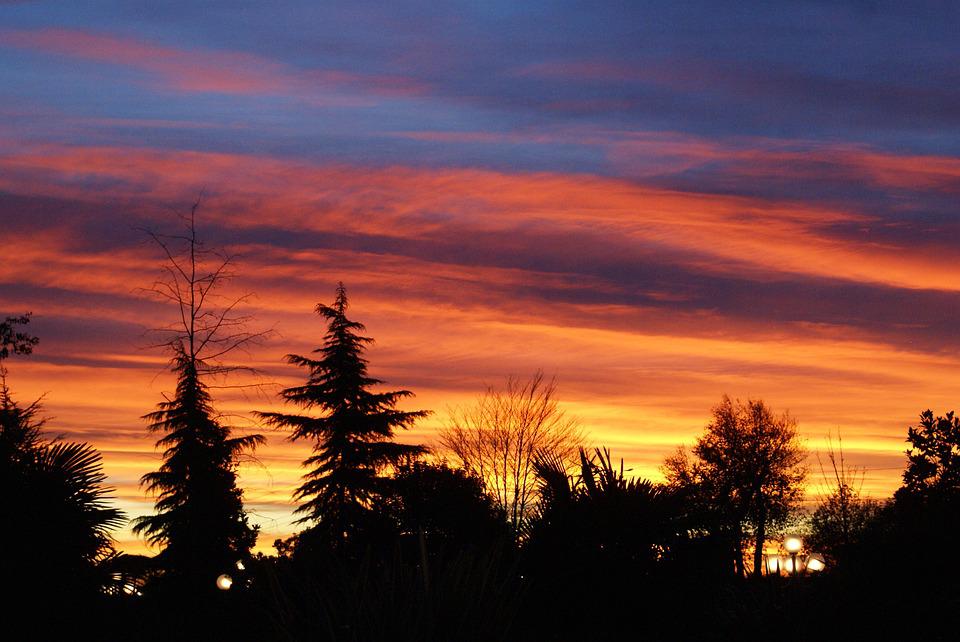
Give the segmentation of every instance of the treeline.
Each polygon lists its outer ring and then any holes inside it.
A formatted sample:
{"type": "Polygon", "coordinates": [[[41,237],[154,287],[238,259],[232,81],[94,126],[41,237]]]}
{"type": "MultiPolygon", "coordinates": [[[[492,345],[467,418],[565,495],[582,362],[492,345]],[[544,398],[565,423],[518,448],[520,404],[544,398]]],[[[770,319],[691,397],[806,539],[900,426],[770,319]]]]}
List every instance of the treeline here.
{"type": "Polygon", "coordinates": [[[312,447],[296,494],[300,532],[274,544],[274,555],[251,554],[259,531],[244,508],[236,471],[242,457],[264,442],[262,435],[236,435],[216,410],[212,388],[220,378],[242,368],[229,357],[265,336],[235,312],[244,300],[218,298],[233,259],[199,243],[192,213],[184,235],[152,236],[167,257],[163,276],[152,289],[176,308],[178,321],[160,334],[177,388],[144,418],[164,455],[160,468],[142,477],[143,488],[155,498],[155,512],[134,520],[134,530],[160,549],[154,558],[117,554],[109,534],[126,520],[111,504],[97,451],[46,436],[39,402],[21,406],[7,385],[6,359],[31,353],[38,340],[27,332],[28,315],[0,321],[0,478],[7,524],[3,532],[2,577],[17,591],[7,602],[6,630],[16,639],[56,639],[431,640],[596,639],[625,634],[646,639],[819,639],[917,637],[952,639],[955,627],[948,616],[960,597],[955,574],[937,564],[952,554],[960,486],[960,420],[926,411],[907,433],[909,461],[900,490],[886,503],[864,498],[841,450],[829,454],[832,489],[809,517],[799,510],[809,466],[793,418],[756,400],[721,399],[696,444],[665,459],[663,483],[633,478],[606,448],[585,448],[583,430],[557,403],[555,382],[538,373],[485,390],[472,405],[451,411],[434,450],[396,442],[396,431],[411,427],[428,412],[398,409],[409,390],[388,391],[368,371],[364,325],[348,317],[349,301],[341,283],[331,305],[317,305],[323,335],[310,355],[287,355],[286,362],[305,373],[302,384],[280,391],[285,411],[256,413],[260,422],[312,447]],[[801,535],[801,551],[781,548],[785,535],[801,535]]]}

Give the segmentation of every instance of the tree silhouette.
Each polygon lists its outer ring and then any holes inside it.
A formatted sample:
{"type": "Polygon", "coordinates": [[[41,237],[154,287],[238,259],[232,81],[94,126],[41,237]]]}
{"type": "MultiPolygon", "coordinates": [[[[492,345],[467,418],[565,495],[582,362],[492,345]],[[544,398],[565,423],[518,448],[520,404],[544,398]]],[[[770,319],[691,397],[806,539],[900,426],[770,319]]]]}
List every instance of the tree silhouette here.
{"type": "Polygon", "coordinates": [[[956,495],[960,488],[960,418],[956,417],[952,411],[943,416],[935,416],[929,409],[921,413],[919,425],[909,427],[907,440],[910,444],[907,453],[909,464],[903,475],[903,487],[900,492],[920,499],[938,496],[956,495]]]}
{"type": "Polygon", "coordinates": [[[15,326],[28,324],[32,314],[28,313],[23,315],[15,317],[7,317],[4,321],[0,322],[0,360],[6,359],[12,354],[21,354],[26,355],[31,354],[33,347],[36,346],[39,340],[35,337],[23,332],[16,331],[15,326]]]}
{"type": "Polygon", "coordinates": [[[504,513],[513,532],[519,537],[537,502],[538,487],[535,466],[536,457],[545,454],[558,457],[567,464],[575,463],[582,435],[576,419],[566,416],[556,400],[556,380],[547,380],[539,370],[527,381],[510,376],[503,389],[488,388],[473,406],[451,409],[447,423],[440,433],[440,444],[452,454],[462,467],[481,479],[504,513]]]}
{"type": "Polygon", "coordinates": [[[825,554],[834,565],[848,555],[852,548],[859,544],[867,530],[879,516],[881,509],[880,502],[864,498],[861,494],[865,471],[847,465],[842,446],[842,439],[838,439],[838,445],[835,450],[830,439],[827,453],[829,471],[820,463],[821,474],[827,482],[829,492],[819,503],[811,518],[811,532],[807,544],[810,549],[825,554]]]}
{"type": "Polygon", "coordinates": [[[165,254],[164,275],[149,290],[177,306],[178,322],[159,330],[163,340],[158,344],[171,354],[170,369],[178,379],[175,394],[159,403],[156,411],[144,415],[150,431],[164,434],[156,444],[164,449],[161,469],[143,476],[140,483],[156,497],[156,514],[136,518],[133,532],[145,535],[148,541],[164,547],[158,558],[168,571],[195,586],[214,586],[214,577],[248,554],[256,539],[257,529],[250,526],[242,502],[242,491],[236,486],[236,470],[240,455],[264,441],[261,435],[231,437],[231,429],[223,424],[213,406],[208,379],[240,369],[223,363],[225,356],[265,336],[245,329],[248,318],[234,313],[247,297],[222,301],[217,292],[231,275],[232,258],[204,246],[198,237],[195,224],[198,201],[185,219],[185,234],[174,236],[150,235],[165,254]]]}
{"type": "MultiPolygon", "coordinates": [[[[110,489],[106,488],[100,453],[87,444],[44,439],[40,400],[23,407],[17,403],[8,385],[8,373],[3,361],[12,354],[29,354],[38,341],[25,333],[11,331],[14,324],[26,324],[30,319],[28,315],[0,322],[0,340],[3,344],[0,354],[0,502],[10,524],[0,530],[0,546],[5,552],[0,558],[0,576],[21,595],[33,598],[42,590],[46,598],[60,603],[59,599],[84,602],[99,593],[106,580],[101,563],[115,553],[110,532],[124,522],[123,513],[109,505],[110,489]],[[29,546],[23,539],[29,533],[29,546]]],[[[6,624],[24,615],[14,607],[6,624]]],[[[41,622],[33,621],[31,626],[44,626],[41,622]]]]}
{"type": "Polygon", "coordinates": [[[678,524],[678,506],[673,489],[643,479],[627,478],[624,473],[622,459],[618,468],[613,465],[609,450],[597,448],[591,455],[580,447],[578,475],[569,475],[562,459],[554,454],[540,453],[535,463],[535,470],[540,483],[542,500],[531,523],[527,547],[534,548],[544,546],[544,542],[553,540],[553,557],[565,550],[568,555],[586,556],[588,561],[581,570],[597,566],[607,568],[607,563],[616,562],[623,571],[625,565],[629,566],[634,577],[650,572],[653,566],[670,555],[672,546],[684,530],[678,524]]]}
{"type": "Polygon", "coordinates": [[[760,400],[734,401],[725,395],[720,404],[713,409],[713,418],[692,449],[693,461],[682,448],[664,463],[664,472],[670,485],[687,492],[706,509],[713,512],[717,526],[730,541],[731,553],[738,573],[743,573],[743,557],[741,551],[747,532],[752,531],[754,547],[753,575],[761,575],[763,545],[771,531],[786,521],[791,511],[801,499],[806,471],[803,465],[806,455],[797,435],[796,422],[786,413],[777,415],[760,400]]]}
{"type": "Polygon", "coordinates": [[[487,493],[481,480],[461,469],[449,467],[446,463],[431,463],[420,460],[399,463],[394,472],[392,488],[385,504],[385,511],[395,523],[402,535],[421,535],[432,542],[451,550],[486,547],[494,547],[500,540],[509,535],[502,512],[487,493]]]}
{"type": "Polygon", "coordinates": [[[550,612],[563,635],[543,639],[591,639],[597,635],[593,627],[598,618],[636,619],[639,630],[643,631],[646,613],[657,613],[658,596],[669,589],[666,582],[678,544],[686,537],[676,493],[670,489],[643,479],[626,478],[622,461],[615,467],[608,450],[597,448],[592,453],[579,449],[579,465],[570,470],[558,456],[541,453],[535,464],[541,499],[528,524],[523,550],[523,571],[533,585],[539,608],[550,612]]]}
{"type": "Polygon", "coordinates": [[[411,391],[376,392],[370,389],[384,382],[368,376],[364,350],[374,340],[359,334],[365,329],[363,325],[346,317],[348,301],[344,285],[339,283],[333,306],[318,304],[315,311],[328,322],[323,345],[313,351],[317,358],[288,354],[286,362],[308,369],[307,383],[280,391],[284,400],[306,410],[318,410],[319,414],[258,413],[269,425],[291,429],[291,440],[314,440],[313,455],[302,463],[309,469],[294,498],[303,501],[296,511],[301,514],[300,522],[312,522],[314,534],[320,534],[336,546],[358,534],[374,514],[373,509],[389,491],[390,479],[382,474],[386,467],[426,451],[424,447],[392,442],[395,429],[409,427],[418,419],[427,416],[427,411],[400,411],[395,406],[401,399],[412,396],[411,391]]]}

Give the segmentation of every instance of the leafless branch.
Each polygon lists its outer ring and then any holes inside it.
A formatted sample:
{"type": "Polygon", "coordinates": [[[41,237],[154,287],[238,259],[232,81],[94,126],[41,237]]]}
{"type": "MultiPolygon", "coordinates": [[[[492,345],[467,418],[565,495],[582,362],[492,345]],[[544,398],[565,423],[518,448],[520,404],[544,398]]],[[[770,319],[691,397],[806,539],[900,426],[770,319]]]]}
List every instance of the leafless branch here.
{"type": "Polygon", "coordinates": [[[254,331],[246,329],[253,317],[237,312],[252,299],[252,294],[247,293],[227,300],[217,292],[233,275],[235,256],[205,246],[199,238],[196,223],[196,215],[202,200],[202,194],[191,206],[189,214],[177,214],[184,225],[183,233],[162,234],[153,230],[144,230],[151,241],[159,248],[164,259],[160,277],[141,291],[177,306],[178,321],[168,326],[155,328],[149,331],[161,337],[150,347],[162,347],[176,354],[182,351],[207,375],[223,375],[239,371],[254,372],[254,368],[226,364],[223,360],[237,350],[244,350],[265,340],[275,333],[271,330],[254,331]]]}
{"type": "Polygon", "coordinates": [[[576,419],[566,416],[555,398],[556,380],[545,380],[543,373],[538,371],[527,381],[510,376],[504,389],[488,388],[472,407],[448,409],[448,420],[440,435],[440,443],[461,465],[484,481],[488,491],[504,512],[512,528],[518,533],[539,498],[533,465],[538,453],[548,452],[573,465],[583,436],[576,419]]]}

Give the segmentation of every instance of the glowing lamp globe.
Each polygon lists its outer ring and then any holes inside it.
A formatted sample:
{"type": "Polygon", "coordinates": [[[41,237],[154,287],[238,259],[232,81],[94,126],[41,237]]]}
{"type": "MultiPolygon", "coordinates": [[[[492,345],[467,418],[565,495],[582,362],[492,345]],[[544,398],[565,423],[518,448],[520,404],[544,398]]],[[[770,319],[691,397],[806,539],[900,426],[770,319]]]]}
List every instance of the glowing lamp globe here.
{"type": "Polygon", "coordinates": [[[826,564],[820,556],[816,555],[811,557],[807,562],[806,568],[810,571],[815,572],[819,572],[825,569],[826,564]]]}
{"type": "Polygon", "coordinates": [[[216,580],[216,585],[219,589],[224,591],[229,590],[232,586],[233,580],[228,574],[223,574],[218,576],[216,580]]]}
{"type": "Polygon", "coordinates": [[[781,567],[781,561],[779,557],[775,555],[767,556],[766,562],[768,575],[779,575],[781,567]]]}
{"type": "Polygon", "coordinates": [[[799,537],[793,536],[788,536],[784,541],[784,546],[787,551],[792,554],[798,553],[802,547],[802,541],[799,537]]]}

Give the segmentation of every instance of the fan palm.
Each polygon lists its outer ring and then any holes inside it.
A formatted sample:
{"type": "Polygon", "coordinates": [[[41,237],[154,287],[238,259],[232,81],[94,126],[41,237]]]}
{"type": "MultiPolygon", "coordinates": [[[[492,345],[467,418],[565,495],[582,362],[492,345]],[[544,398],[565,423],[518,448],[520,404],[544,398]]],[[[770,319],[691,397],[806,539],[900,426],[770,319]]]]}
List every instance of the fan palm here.
{"type": "Polygon", "coordinates": [[[99,563],[114,553],[110,531],[125,521],[122,512],[108,504],[110,490],[103,485],[105,480],[100,453],[87,444],[44,440],[41,431],[43,420],[37,417],[40,407],[37,402],[23,408],[14,401],[4,379],[0,388],[0,490],[5,511],[13,518],[13,528],[0,529],[0,546],[9,553],[3,558],[4,576],[14,578],[19,586],[42,585],[45,591],[59,587],[97,591],[102,584],[99,563]],[[51,576],[58,579],[51,585],[51,576]]]}

